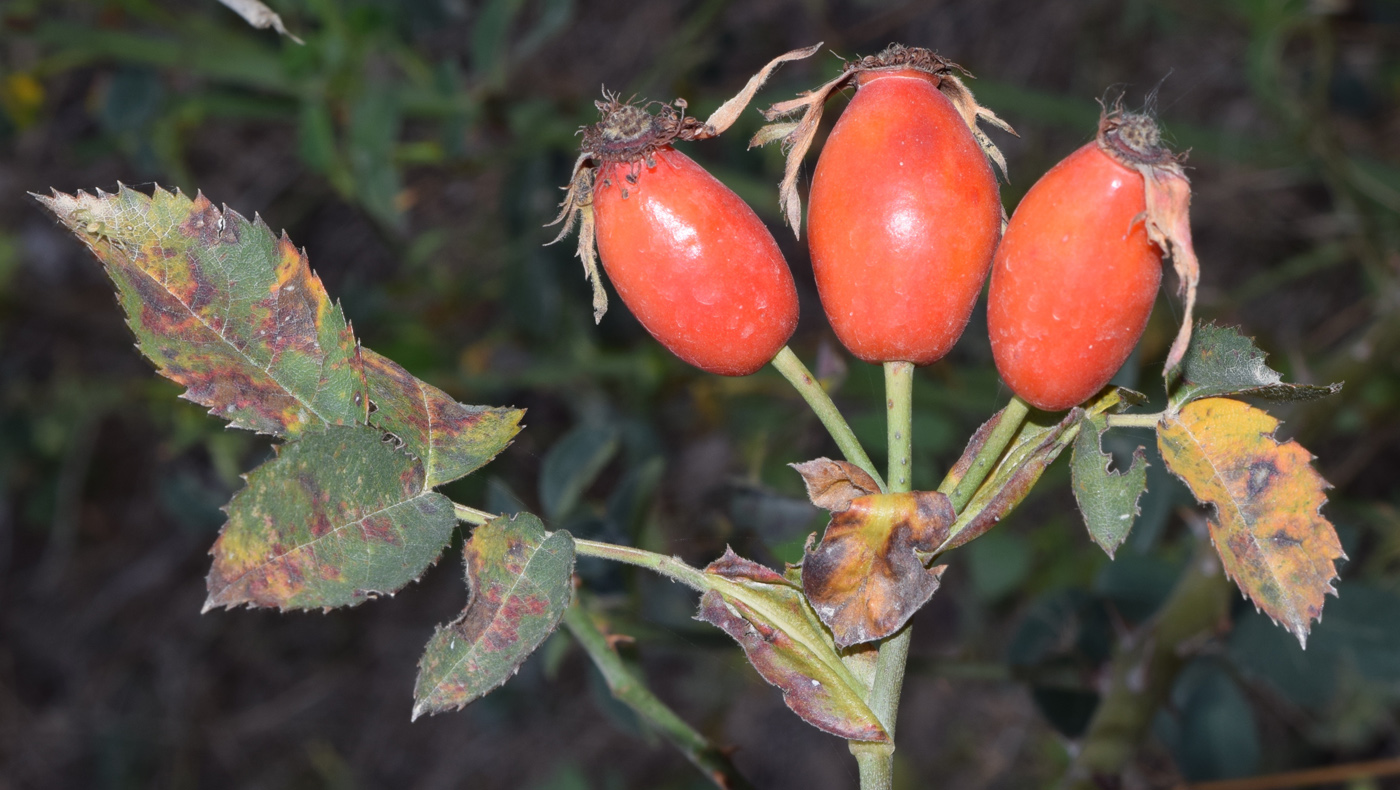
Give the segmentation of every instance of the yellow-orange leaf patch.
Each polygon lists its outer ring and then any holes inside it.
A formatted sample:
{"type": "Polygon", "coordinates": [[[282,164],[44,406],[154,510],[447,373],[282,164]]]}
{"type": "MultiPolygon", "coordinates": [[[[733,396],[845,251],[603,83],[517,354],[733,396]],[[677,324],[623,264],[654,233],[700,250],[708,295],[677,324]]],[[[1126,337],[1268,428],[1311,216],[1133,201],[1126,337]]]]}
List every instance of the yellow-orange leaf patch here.
{"type": "Polygon", "coordinates": [[[1190,487],[1197,499],[1214,507],[1216,515],[1209,524],[1212,539],[1228,574],[1260,609],[1295,635],[1305,647],[1311,621],[1320,618],[1326,593],[1336,594],[1331,582],[1338,577],[1333,561],[1346,558],[1332,524],[1320,514],[1328,484],[1311,466],[1312,455],[1294,441],[1280,443],[1272,437],[1280,422],[1264,411],[1232,399],[1212,398],[1192,402],[1160,424],[1158,435],[1160,450],[1167,467],[1190,487]]]}

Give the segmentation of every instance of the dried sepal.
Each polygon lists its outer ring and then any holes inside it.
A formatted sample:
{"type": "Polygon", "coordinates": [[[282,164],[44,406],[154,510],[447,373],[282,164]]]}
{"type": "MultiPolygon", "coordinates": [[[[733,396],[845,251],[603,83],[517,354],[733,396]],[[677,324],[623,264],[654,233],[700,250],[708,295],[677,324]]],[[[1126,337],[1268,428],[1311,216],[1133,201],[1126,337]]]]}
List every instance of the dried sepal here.
{"type": "Polygon", "coordinates": [[[1164,374],[1169,382],[1174,378],[1190,344],[1200,273],[1199,264],[1193,245],[1189,221],[1190,185],[1181,163],[1185,157],[1174,153],[1161,143],[1159,127],[1149,115],[1127,112],[1119,100],[1103,112],[1097,142],[1103,151],[1124,165],[1138,171],[1144,178],[1146,208],[1143,219],[1148,238],[1170,257],[1179,281],[1179,293],[1186,299],[1181,326],[1172,344],[1164,368],[1164,374]]]}
{"type": "Polygon", "coordinates": [[[604,288],[596,254],[595,239],[595,224],[591,198],[594,169],[586,164],[591,154],[585,153],[577,161],[559,214],[549,225],[564,223],[559,233],[549,244],[555,244],[567,236],[578,223],[579,229],[576,256],[582,261],[586,278],[592,287],[592,304],[595,324],[600,322],[608,307],[608,298],[604,288]]]}
{"type": "Polygon", "coordinates": [[[827,100],[836,92],[855,84],[858,74],[881,70],[917,70],[934,76],[937,89],[946,96],[958,111],[986,156],[1006,177],[1007,169],[1004,157],[996,146],[979,127],[979,122],[984,121],[1014,135],[1014,129],[989,109],[979,105],[959,75],[972,77],[968,70],[930,50],[893,44],[879,54],[847,62],[840,76],[813,90],[800,93],[796,98],[771,105],[763,114],[772,123],[760,129],[750,141],[750,148],[779,141],[787,158],[783,179],[780,185],[780,203],[785,220],[800,239],[801,201],[796,184],[802,161],[815,138],[827,100]],[[800,114],[796,121],[779,119],[789,119],[800,114]]]}
{"type": "Polygon", "coordinates": [[[725,102],[706,120],[704,125],[709,137],[716,136],[729,128],[752,100],[757,91],[761,88],[776,69],[783,63],[807,58],[816,53],[822,45],[822,41],[808,47],[790,51],[771,60],[758,72],[753,76],[739,93],[725,102]]]}

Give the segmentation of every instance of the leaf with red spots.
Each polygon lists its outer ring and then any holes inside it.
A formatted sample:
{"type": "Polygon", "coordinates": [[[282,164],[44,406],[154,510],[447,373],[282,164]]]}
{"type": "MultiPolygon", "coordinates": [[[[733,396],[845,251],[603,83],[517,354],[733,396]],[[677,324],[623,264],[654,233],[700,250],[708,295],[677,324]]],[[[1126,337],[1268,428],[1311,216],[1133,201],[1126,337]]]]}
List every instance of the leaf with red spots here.
{"type": "Polygon", "coordinates": [[[426,487],[422,462],[398,448],[379,430],[365,426],[333,426],[277,448],[277,456],[247,475],[247,486],[235,495],[227,508],[229,518],[211,551],[215,559],[208,579],[209,597],[204,609],[242,605],[288,609],[324,608],[358,604],[369,598],[398,591],[434,563],[449,542],[456,523],[452,502],[426,487]]]}
{"type": "Polygon", "coordinates": [[[555,630],[570,602],[575,551],[572,537],[565,531],[547,532],[538,517],[524,513],[512,517],[502,516],[476,528],[463,550],[470,595],[468,605],[457,619],[439,628],[430,640],[419,665],[413,717],[461,708],[506,682],[530,654],[555,630]]]}
{"type": "Polygon", "coordinates": [[[831,629],[836,646],[843,647],[885,638],[899,629],[937,591],[945,566],[927,568],[916,552],[929,553],[943,542],[956,516],[946,495],[937,492],[880,493],[873,480],[855,466],[823,458],[793,466],[802,474],[813,503],[832,511],[832,518],[819,544],[813,547],[810,539],[802,565],[802,588],[823,623],[831,629]]]}
{"type": "Polygon", "coordinates": [[[427,488],[437,487],[475,471],[507,447],[518,431],[525,410],[462,405],[442,391],[416,378],[394,362],[368,349],[361,349],[372,410],[369,422],[390,434],[408,450],[424,462],[427,488]]]}
{"type": "Polygon", "coordinates": [[[1273,438],[1280,422],[1264,411],[1232,399],[1210,398],[1192,402],[1159,424],[1158,444],[1168,469],[1188,484],[1198,500],[1215,508],[1208,529],[1227,573],[1262,611],[1295,635],[1305,647],[1311,621],[1320,618],[1326,594],[1337,594],[1331,583],[1337,578],[1334,560],[1346,558],[1332,524],[1320,514],[1328,484],[1311,466],[1312,455],[1294,441],[1280,442],[1273,438]]]}
{"type": "Polygon", "coordinates": [[[829,633],[805,599],[798,582],[728,551],[704,570],[703,579],[708,589],[702,597],[697,618],[720,628],[737,640],[760,675],[783,692],[784,702],[805,721],[829,733],[851,740],[888,742],[890,737],[864,700],[868,691],[842,660],[829,633]]]}
{"type": "Polygon", "coordinates": [[[364,423],[368,403],[362,365],[352,331],[339,306],[331,301],[304,256],[284,234],[279,238],[257,217],[251,222],[227,208],[219,210],[201,194],[194,199],[157,188],[151,197],[122,186],[118,193],[36,196],[102,261],[115,286],[141,351],[156,364],[159,373],[187,387],[183,396],[241,428],[290,438],[329,425],[364,423]]]}

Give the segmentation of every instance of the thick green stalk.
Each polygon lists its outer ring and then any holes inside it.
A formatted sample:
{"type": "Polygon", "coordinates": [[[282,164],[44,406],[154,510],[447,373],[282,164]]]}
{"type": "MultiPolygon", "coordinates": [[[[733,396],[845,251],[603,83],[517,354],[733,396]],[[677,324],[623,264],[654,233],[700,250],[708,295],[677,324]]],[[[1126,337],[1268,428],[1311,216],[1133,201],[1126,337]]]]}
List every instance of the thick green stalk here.
{"type": "Polygon", "coordinates": [[[885,488],[885,484],[875,466],[857,439],[846,421],[828,395],[815,378],[790,348],[785,345],[770,362],[794,387],[809,405],[835,441],[847,460],[859,467],[885,488]]]}
{"type": "Polygon", "coordinates": [[[591,556],[630,564],[649,569],[702,592],[708,590],[702,571],[688,565],[676,557],[670,557],[636,548],[575,538],[574,542],[577,554],[584,556],[591,556]]]}
{"type": "MultiPolygon", "coordinates": [[[[888,362],[884,365],[886,389],[888,456],[888,493],[902,493],[910,490],[912,436],[912,390],[914,365],[907,362],[888,362]]],[[[898,708],[912,632],[907,623],[902,629],[881,643],[868,701],[869,707],[879,719],[893,742],[895,736],[898,708]]],[[[879,745],[853,741],[850,747],[857,760],[861,779],[861,790],[889,790],[893,782],[893,749],[891,745],[879,745]]]]}
{"type": "Polygon", "coordinates": [[[728,790],[747,790],[752,787],[735,768],[726,753],[689,725],[649,690],[646,686],[626,665],[609,640],[580,606],[574,604],[565,611],[563,623],[587,653],[602,675],[614,697],[628,706],[657,730],[711,781],[718,787],[728,790]]]}
{"type": "Polygon", "coordinates": [[[960,513],[973,498],[977,491],[996,467],[1006,448],[1019,432],[1029,411],[1029,406],[1015,395],[1003,410],[996,426],[964,475],[952,486],[947,478],[938,490],[948,497],[955,511],[960,513]]]}
{"type": "Polygon", "coordinates": [[[498,517],[494,514],[454,502],[453,505],[456,518],[461,521],[476,526],[482,525],[498,517]]]}

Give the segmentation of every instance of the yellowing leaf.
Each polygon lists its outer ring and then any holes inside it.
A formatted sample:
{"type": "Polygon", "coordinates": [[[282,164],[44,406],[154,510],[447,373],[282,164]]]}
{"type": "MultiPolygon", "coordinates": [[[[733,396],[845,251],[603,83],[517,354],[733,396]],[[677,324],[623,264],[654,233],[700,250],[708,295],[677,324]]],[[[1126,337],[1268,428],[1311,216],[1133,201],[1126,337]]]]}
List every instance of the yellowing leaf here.
{"type": "Polygon", "coordinates": [[[1210,533],[1227,573],[1260,609],[1295,635],[1305,647],[1311,621],[1320,618],[1325,594],[1336,594],[1331,582],[1338,577],[1333,562],[1345,556],[1333,526],[1320,513],[1327,482],[1310,466],[1311,454],[1294,441],[1280,443],[1272,437],[1280,422],[1265,412],[1233,399],[1213,398],[1194,401],[1161,423],[1157,439],[1166,466],[1189,486],[1199,501],[1213,505],[1216,515],[1210,522],[1210,533]]]}

